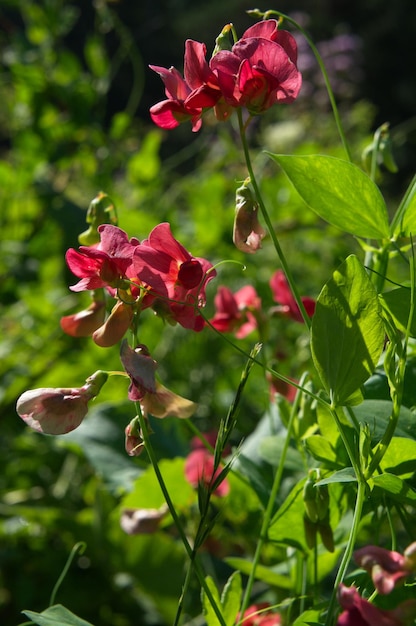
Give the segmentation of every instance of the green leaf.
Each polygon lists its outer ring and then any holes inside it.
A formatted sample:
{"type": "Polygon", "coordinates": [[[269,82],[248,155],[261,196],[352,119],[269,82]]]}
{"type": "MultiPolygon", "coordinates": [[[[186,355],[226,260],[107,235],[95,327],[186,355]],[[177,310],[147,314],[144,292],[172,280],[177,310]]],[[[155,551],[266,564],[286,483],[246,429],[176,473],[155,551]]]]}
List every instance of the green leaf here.
{"type": "Polygon", "coordinates": [[[347,467],[335,472],[330,476],[319,481],[314,486],[319,486],[333,483],[337,483],[356,482],[357,480],[355,473],[352,467],[347,467]]]}
{"type": "Polygon", "coordinates": [[[291,491],[282,505],[277,512],[273,519],[269,528],[268,535],[270,540],[292,546],[306,552],[308,550],[305,538],[302,519],[305,511],[303,497],[303,489],[306,479],[302,479],[291,491]]]}
{"type": "Polygon", "coordinates": [[[304,444],[309,453],[317,460],[324,463],[326,467],[338,467],[340,466],[335,449],[327,439],[321,435],[312,435],[304,440],[304,444]]]}
{"type": "Polygon", "coordinates": [[[29,610],[21,611],[36,624],[40,626],[93,626],[92,624],[78,617],[62,605],[58,604],[47,608],[46,610],[41,613],[34,612],[29,610]]]}
{"type": "MultiPolygon", "coordinates": [[[[396,325],[402,332],[406,332],[410,312],[411,298],[411,289],[407,287],[400,287],[384,293],[379,296],[382,304],[390,313],[396,325]]],[[[411,321],[410,332],[410,336],[416,337],[416,312],[415,310],[411,321]]]]}
{"type": "MultiPolygon", "coordinates": [[[[275,435],[266,437],[260,441],[259,448],[259,453],[260,457],[274,467],[278,466],[283,450],[285,443],[284,436],[275,435]]],[[[292,471],[300,471],[304,470],[304,462],[301,454],[296,449],[289,447],[287,451],[285,466],[286,469],[292,471]]]]}
{"type": "MultiPolygon", "coordinates": [[[[372,443],[378,442],[382,437],[388,425],[393,408],[391,400],[383,400],[367,399],[360,406],[354,408],[354,414],[355,418],[360,424],[369,426],[370,432],[372,439],[372,443]]],[[[414,424],[415,420],[414,415],[406,406],[401,406],[398,422],[395,431],[395,436],[405,438],[414,438],[414,424]]]]}
{"type": "Polygon", "coordinates": [[[315,366],[334,406],[346,405],[349,399],[374,371],[382,351],[385,334],[383,322],[379,310],[379,304],[376,292],[364,268],[356,256],[350,255],[338,269],[334,272],[333,276],[323,288],[317,300],[315,312],[312,320],[311,337],[311,349],[315,366]]]}
{"type": "MultiPolygon", "coordinates": [[[[202,589],[201,595],[202,601],[202,606],[203,614],[206,620],[207,626],[219,626],[220,622],[213,608],[211,603],[204,590],[202,589]]],[[[205,579],[207,587],[209,589],[218,608],[221,609],[221,602],[219,593],[215,583],[211,577],[207,576],[205,579]]]]}
{"type": "Polygon", "coordinates": [[[241,601],[242,589],[241,575],[239,571],[235,571],[229,578],[224,588],[221,596],[221,600],[223,612],[223,616],[227,626],[233,626],[236,622],[237,615],[239,611],[241,601]]]}
{"type": "Polygon", "coordinates": [[[380,191],[373,181],[359,168],[350,162],[324,155],[293,156],[269,154],[272,158],[278,162],[299,194],[309,207],[322,218],[331,224],[358,237],[379,239],[389,237],[389,228],[386,204],[380,191]]]}
{"type": "Polygon", "coordinates": [[[293,626],[322,626],[323,624],[319,619],[322,611],[318,610],[312,610],[312,609],[304,612],[293,622],[293,626]]]}
{"type": "Polygon", "coordinates": [[[386,472],[384,473],[373,477],[369,483],[373,483],[374,487],[377,487],[388,493],[393,499],[403,504],[410,505],[416,508],[416,491],[411,488],[403,479],[395,475],[386,472]]]}
{"type": "Polygon", "coordinates": [[[416,233],[416,177],[414,177],[405,193],[403,198],[392,221],[391,228],[392,232],[392,236],[402,235],[409,236],[416,233]]]}
{"type": "Polygon", "coordinates": [[[400,437],[397,436],[392,438],[387,450],[381,462],[381,468],[390,473],[401,476],[405,478],[410,478],[416,470],[416,441],[412,439],[400,437]]]}

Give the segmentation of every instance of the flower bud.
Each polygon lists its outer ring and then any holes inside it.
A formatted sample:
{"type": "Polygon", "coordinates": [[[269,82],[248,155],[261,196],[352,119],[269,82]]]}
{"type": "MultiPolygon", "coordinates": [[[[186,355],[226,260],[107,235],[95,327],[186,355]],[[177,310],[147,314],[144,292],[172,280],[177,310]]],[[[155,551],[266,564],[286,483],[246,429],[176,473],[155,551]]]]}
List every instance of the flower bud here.
{"type": "Polygon", "coordinates": [[[115,205],[107,194],[100,192],[91,202],[87,211],[86,222],[90,225],[88,229],[79,235],[78,240],[80,245],[89,246],[96,244],[100,241],[100,236],[98,232],[98,227],[102,224],[110,223],[116,226],[118,222],[115,205]]]}
{"type": "Polygon", "coordinates": [[[43,388],[26,391],[18,399],[16,409],[18,414],[28,426],[41,433],[53,435],[65,434],[78,427],[88,412],[88,401],[96,397],[108,378],[108,374],[103,371],[98,371],[87,379],[85,385],[80,388],[43,388]]]}
{"type": "Polygon", "coordinates": [[[233,234],[233,240],[236,247],[241,251],[249,253],[255,253],[261,246],[261,240],[265,237],[266,233],[258,221],[258,205],[254,198],[252,191],[247,185],[247,180],[236,191],[236,199],[235,216],[233,234]]]}
{"type": "Polygon", "coordinates": [[[60,323],[62,330],[67,334],[74,337],[85,337],[90,336],[104,323],[105,317],[105,302],[102,300],[94,300],[88,308],[75,314],[62,317],[60,323]]]}
{"type": "Polygon", "coordinates": [[[142,437],[139,421],[137,415],[127,426],[125,429],[125,447],[126,451],[129,456],[139,456],[142,452],[144,448],[144,443],[142,437]]]}

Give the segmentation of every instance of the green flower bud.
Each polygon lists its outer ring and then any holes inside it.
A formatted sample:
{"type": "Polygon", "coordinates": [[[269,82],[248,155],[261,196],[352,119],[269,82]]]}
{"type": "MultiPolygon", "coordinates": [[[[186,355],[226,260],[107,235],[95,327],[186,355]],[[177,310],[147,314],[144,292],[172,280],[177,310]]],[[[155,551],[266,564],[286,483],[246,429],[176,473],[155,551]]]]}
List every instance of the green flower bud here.
{"type": "Polygon", "coordinates": [[[100,237],[98,231],[98,227],[102,224],[110,224],[117,225],[118,221],[115,205],[107,194],[100,192],[91,202],[87,211],[86,222],[91,225],[87,230],[80,234],[78,238],[80,245],[90,246],[100,242],[100,237]]]}

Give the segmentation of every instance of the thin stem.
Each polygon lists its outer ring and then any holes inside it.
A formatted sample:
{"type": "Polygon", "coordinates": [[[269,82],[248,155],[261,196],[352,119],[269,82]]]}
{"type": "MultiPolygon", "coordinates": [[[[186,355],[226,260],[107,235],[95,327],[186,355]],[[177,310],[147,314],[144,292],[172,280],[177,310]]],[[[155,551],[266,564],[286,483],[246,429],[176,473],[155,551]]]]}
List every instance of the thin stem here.
{"type": "Polygon", "coordinates": [[[202,570],[199,564],[193,549],[190,545],[165,483],[159,467],[157,459],[151,443],[148,429],[146,421],[142,413],[139,403],[135,403],[136,408],[140,424],[143,441],[147,452],[166,502],[188,556],[193,564],[193,568],[198,578],[199,582],[212,606],[221,626],[226,626],[225,622],[220,609],[217,605],[215,600],[207,584],[202,570]]]}
{"type": "Polygon", "coordinates": [[[52,606],[55,602],[56,595],[71,565],[73,560],[78,552],[79,554],[83,554],[86,548],[86,542],[77,542],[73,547],[62,571],[52,591],[49,603],[49,606],[52,606]]]}
{"type": "Polygon", "coordinates": [[[267,210],[262,197],[254,172],[251,161],[242,114],[241,107],[237,110],[240,134],[247,168],[252,185],[264,220],[278,256],[290,288],[303,319],[308,329],[311,327],[311,321],[306,311],[284,254],[277,237],[267,210]]]}
{"type": "Polygon", "coordinates": [[[344,579],[348,567],[351,559],[358,533],[366,491],[366,482],[357,475],[358,483],[357,495],[352,525],[347,545],[340,564],[334,584],[334,588],[329,603],[327,616],[325,626],[332,626],[334,619],[334,612],[338,588],[344,579]]]}
{"type": "MultiPolygon", "coordinates": [[[[267,540],[267,536],[268,530],[272,517],[277,495],[280,488],[282,478],[288,449],[292,435],[292,429],[294,421],[298,411],[302,393],[298,392],[293,405],[288,423],[286,435],[278,467],[276,472],[261,526],[259,537],[253,559],[252,566],[248,579],[241,608],[240,613],[242,617],[249,604],[256,573],[256,569],[259,562],[263,547],[267,540]]],[[[301,378],[301,384],[305,384],[306,374],[301,378]]],[[[241,618],[239,623],[241,624],[241,618]]]]}

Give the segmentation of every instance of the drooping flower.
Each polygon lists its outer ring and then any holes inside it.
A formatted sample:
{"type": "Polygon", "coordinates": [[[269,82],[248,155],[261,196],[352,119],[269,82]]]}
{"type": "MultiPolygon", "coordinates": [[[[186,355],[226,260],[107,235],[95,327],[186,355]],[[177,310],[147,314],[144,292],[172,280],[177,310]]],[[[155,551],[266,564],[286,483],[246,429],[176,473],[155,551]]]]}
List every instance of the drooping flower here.
{"type": "Polygon", "coordinates": [[[133,319],[134,313],[132,306],[122,301],[118,300],[115,304],[110,314],[105,322],[93,332],[92,337],[95,343],[101,347],[109,347],[115,345],[122,339],[129,328],[133,319]]]}
{"type": "Polygon", "coordinates": [[[266,236],[266,231],[261,225],[258,219],[258,205],[251,190],[245,183],[236,190],[236,197],[235,216],[233,230],[233,241],[238,250],[252,254],[261,248],[261,240],[266,236]]]}
{"type": "Polygon", "coordinates": [[[74,337],[84,337],[91,336],[93,332],[99,328],[104,323],[105,315],[105,302],[102,300],[94,300],[87,309],[78,312],[74,314],[62,317],[60,323],[62,330],[67,334],[74,337]]]}
{"type": "MultiPolygon", "coordinates": [[[[278,269],[273,275],[269,283],[272,291],[273,299],[280,305],[274,308],[273,310],[286,316],[294,320],[302,323],[303,319],[301,313],[294,297],[290,289],[283,271],[278,269]]],[[[301,300],[309,317],[313,316],[315,309],[315,302],[312,298],[306,297],[302,297],[301,300]]]]}
{"type": "Polygon", "coordinates": [[[414,558],[414,554],[416,547],[416,542],[409,546],[403,555],[398,552],[371,545],[362,548],[354,552],[354,559],[358,565],[367,571],[371,576],[375,587],[380,594],[389,594],[397,584],[401,582],[413,572],[416,570],[416,564],[414,558]]]}
{"type": "MultiPolygon", "coordinates": [[[[273,612],[269,609],[270,604],[266,602],[263,602],[251,605],[244,611],[242,622],[243,626],[279,626],[281,623],[281,617],[279,613],[273,612]]],[[[240,623],[240,617],[238,615],[236,623],[240,623]]]]}
{"type": "Polygon", "coordinates": [[[204,306],[206,301],[205,292],[206,285],[216,274],[211,263],[204,259],[194,257],[173,237],[169,223],[162,223],[155,227],[149,235],[148,239],[135,249],[134,258],[134,268],[138,278],[151,288],[151,293],[157,300],[152,306],[156,311],[165,315],[169,321],[180,324],[186,328],[199,331],[204,327],[204,321],[199,312],[199,308],[204,306]]]}
{"type": "Polygon", "coordinates": [[[123,509],[120,520],[120,525],[123,531],[130,535],[145,534],[152,534],[158,530],[161,522],[166,516],[168,512],[168,506],[165,504],[158,509],[149,509],[129,508],[123,509]]]}
{"type": "Polygon", "coordinates": [[[361,597],[355,587],[347,587],[341,584],[338,590],[338,600],[341,606],[344,610],[338,618],[337,626],[406,626],[412,624],[416,613],[416,600],[407,600],[398,605],[395,609],[389,610],[383,610],[361,597]]]}
{"type": "Polygon", "coordinates": [[[224,286],[220,286],[214,299],[216,311],[214,316],[210,321],[213,327],[222,332],[234,333],[237,338],[241,339],[245,337],[258,327],[258,322],[256,317],[261,309],[261,301],[254,287],[247,285],[242,288],[233,294],[230,289],[224,286]]]}
{"type": "Polygon", "coordinates": [[[129,456],[140,456],[144,449],[144,444],[140,427],[140,422],[138,416],[134,417],[125,428],[125,450],[129,456]]]}
{"type": "Polygon", "coordinates": [[[16,409],[19,416],[33,429],[44,434],[57,435],[68,433],[79,426],[87,414],[89,401],[96,397],[109,376],[102,371],[98,371],[87,379],[85,385],[80,388],[43,388],[26,391],[18,399],[16,409]]]}
{"type": "Polygon", "coordinates": [[[292,103],[301,89],[302,77],[296,66],[297,58],[297,47],[295,39],[289,32],[278,30],[278,22],[274,20],[266,20],[256,24],[245,31],[241,39],[234,44],[231,50],[222,50],[213,56],[210,62],[210,67],[217,76],[219,85],[224,99],[228,104],[234,107],[246,107],[252,115],[256,115],[263,112],[273,105],[279,103],[292,103]]]}

